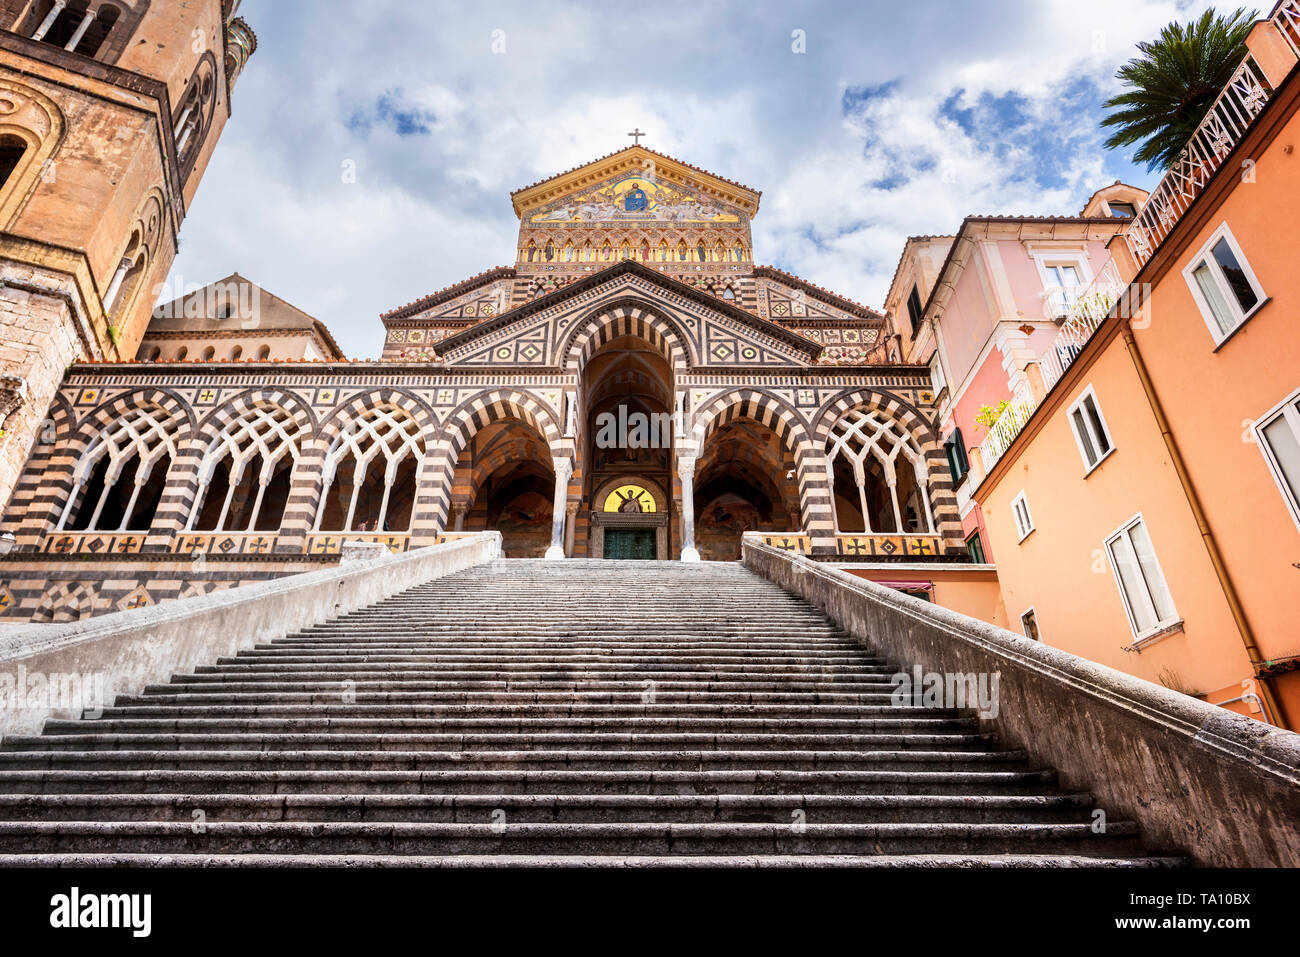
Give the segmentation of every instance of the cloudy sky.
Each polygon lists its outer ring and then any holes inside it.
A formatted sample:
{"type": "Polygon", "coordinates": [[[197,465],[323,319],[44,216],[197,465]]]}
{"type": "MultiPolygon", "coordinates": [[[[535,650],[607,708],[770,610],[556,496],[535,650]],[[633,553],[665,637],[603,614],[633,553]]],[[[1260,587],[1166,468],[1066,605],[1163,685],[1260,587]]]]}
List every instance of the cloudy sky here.
{"type": "Polygon", "coordinates": [[[648,132],[645,145],[763,191],[754,227],[755,258],[878,308],[907,235],[953,232],[966,214],[1076,214],[1094,190],[1118,178],[1149,187],[1157,178],[1101,147],[1100,103],[1115,91],[1114,70],[1171,19],[1187,20],[1207,4],[1164,0],[987,0],[972,2],[842,0],[838,3],[693,2],[634,5],[607,3],[437,3],[430,0],[244,0],[241,12],[257,32],[260,45],[234,92],[234,113],[187,220],[171,285],[202,284],[237,271],[326,322],[350,356],[374,356],[382,346],[378,314],[497,265],[512,264],[517,227],[508,192],[627,145],[634,125],[648,132]]]}

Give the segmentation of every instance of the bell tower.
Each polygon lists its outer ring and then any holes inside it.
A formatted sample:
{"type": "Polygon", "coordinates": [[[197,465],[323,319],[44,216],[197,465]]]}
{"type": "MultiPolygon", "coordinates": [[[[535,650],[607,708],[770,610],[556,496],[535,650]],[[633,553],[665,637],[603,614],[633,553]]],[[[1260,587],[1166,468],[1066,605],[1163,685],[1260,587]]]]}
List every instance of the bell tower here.
{"type": "Polygon", "coordinates": [[[231,93],[258,41],[238,12],[239,0],[0,0],[0,430],[0,504],[6,501],[34,442],[54,440],[44,422],[66,368],[75,361],[132,359],[148,322],[154,301],[176,255],[178,232],[231,110],[231,93]]]}

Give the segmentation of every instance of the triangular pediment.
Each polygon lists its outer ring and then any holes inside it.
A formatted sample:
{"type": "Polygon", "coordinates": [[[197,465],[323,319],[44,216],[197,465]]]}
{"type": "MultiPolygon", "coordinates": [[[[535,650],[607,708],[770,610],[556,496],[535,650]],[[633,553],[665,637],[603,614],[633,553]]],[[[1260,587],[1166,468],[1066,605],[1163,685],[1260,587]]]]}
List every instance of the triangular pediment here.
{"type": "Polygon", "coordinates": [[[642,146],[634,146],[533,184],[512,194],[515,212],[526,226],[560,222],[612,222],[632,220],[654,223],[682,222],[727,224],[746,223],[757,211],[761,194],[752,189],[642,146]]]}
{"type": "Polygon", "coordinates": [[[446,363],[456,367],[521,366],[538,367],[566,367],[575,341],[589,326],[598,325],[607,313],[636,314],[680,344],[685,361],[691,367],[800,368],[812,365],[821,349],[821,345],[640,264],[626,260],[493,320],[482,322],[441,342],[439,351],[446,363]]]}

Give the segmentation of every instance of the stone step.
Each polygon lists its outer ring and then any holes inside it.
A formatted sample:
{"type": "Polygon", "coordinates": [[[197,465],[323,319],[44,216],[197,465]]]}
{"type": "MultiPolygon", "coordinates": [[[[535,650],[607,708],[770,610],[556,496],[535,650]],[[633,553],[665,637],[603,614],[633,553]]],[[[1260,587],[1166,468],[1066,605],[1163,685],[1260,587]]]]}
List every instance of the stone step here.
{"type": "Polygon", "coordinates": [[[399,823],[489,823],[498,811],[511,823],[729,822],[791,824],[800,811],[808,823],[1076,823],[1088,821],[1094,803],[1089,795],[847,795],[823,794],[701,795],[575,794],[251,795],[166,793],[162,794],[49,795],[0,795],[0,820],[9,821],[271,821],[399,823]]]}
{"type": "Polygon", "coordinates": [[[272,848],[278,853],[383,854],[454,855],[492,853],[541,854],[848,854],[862,855],[944,853],[1065,853],[1088,857],[1131,856],[1143,852],[1134,823],[1112,821],[1104,834],[1095,834],[1088,823],[948,824],[804,824],[676,823],[554,824],[548,823],[488,824],[306,822],[208,822],[198,835],[184,822],[0,822],[0,853],[59,853],[76,847],[81,853],[257,853],[272,848]]]}
{"type": "Polygon", "coordinates": [[[15,752],[48,751],[292,750],[367,751],[488,751],[584,749],[591,752],[633,750],[797,750],[842,751],[921,750],[930,751],[987,750],[993,744],[991,736],[970,732],[950,734],[863,734],[738,732],[734,733],[673,731],[663,733],[598,731],[592,732],[458,733],[371,733],[335,731],[308,733],[169,732],[159,734],[92,731],[94,723],[80,734],[46,735],[15,735],[6,739],[6,748],[15,752]]]}
{"type": "Polygon", "coordinates": [[[747,718],[769,720],[796,720],[804,717],[855,720],[972,720],[967,714],[950,709],[818,703],[772,704],[700,702],[577,702],[565,699],[537,703],[529,699],[509,702],[456,702],[430,703],[419,697],[405,703],[343,703],[337,698],[322,703],[252,702],[241,700],[230,703],[177,702],[173,699],[140,695],[131,701],[119,701],[103,711],[103,718],[213,719],[270,717],[285,718],[319,717],[327,721],[354,718],[399,720],[486,717],[518,720],[532,718],[575,718],[605,722],[614,718],[665,718],[674,720],[747,718]]]}
{"type": "Polygon", "coordinates": [[[317,868],[398,868],[481,869],[519,868],[604,869],[697,868],[720,869],[802,868],[889,869],[935,868],[976,869],[1046,869],[1079,868],[1102,869],[1175,869],[1189,866],[1185,858],[1167,856],[1097,857],[1056,853],[970,854],[858,855],[786,854],[661,856],[635,855],[541,855],[499,854],[435,856],[425,855],[399,855],[189,854],[47,853],[7,855],[3,863],[10,868],[317,868]]]}
{"type": "Polygon", "coordinates": [[[735,564],[507,560],[458,572],[341,618],[218,659],[136,694],[121,695],[94,720],[49,720],[41,735],[11,736],[0,749],[0,864],[169,862],[179,865],[381,866],[440,862],[457,866],[683,864],[932,866],[936,861],[1064,866],[1167,866],[1179,859],[1145,856],[1134,825],[1112,820],[1104,836],[1092,832],[1093,799],[1059,791],[1053,770],[1033,768],[1023,750],[999,750],[969,710],[893,706],[895,667],[805,602],[735,564]]]}
{"type": "Polygon", "coordinates": [[[403,718],[306,716],[282,718],[272,717],[103,718],[92,721],[50,719],[43,728],[43,735],[60,736],[84,734],[197,733],[211,732],[258,733],[351,732],[395,733],[408,732],[451,733],[458,731],[520,733],[552,732],[671,733],[723,733],[758,732],[788,734],[949,734],[976,730],[976,721],[968,718],[776,718],[644,716],[542,717],[531,714],[510,716],[486,717],[403,718]]]}
{"type": "MultiPolygon", "coordinates": [[[[157,693],[118,696],[114,703],[118,708],[166,701],[183,706],[202,706],[237,704],[289,704],[323,706],[342,703],[367,705],[388,704],[494,704],[498,705],[587,704],[633,704],[647,700],[646,688],[624,691],[577,690],[463,691],[356,691],[339,682],[333,689],[316,692],[293,692],[249,691],[234,693],[211,692],[157,693]]],[[[815,704],[870,705],[890,709],[892,699],[890,693],[861,693],[741,691],[672,691],[657,688],[653,696],[654,702],[661,705],[679,704],[779,705],[810,706],[815,704]]]]}
{"type": "Polygon", "coordinates": [[[626,677],[610,678],[598,672],[588,676],[579,671],[558,671],[550,675],[527,675],[494,681],[481,676],[434,676],[390,674],[380,678],[339,672],[288,678],[278,674],[263,676],[177,676],[168,685],[149,685],[143,690],[149,695],[263,692],[306,693],[317,692],[338,693],[339,686],[345,682],[358,693],[407,692],[446,692],[457,688],[467,692],[553,691],[632,693],[643,694],[652,683],[656,692],[780,692],[889,694],[895,686],[884,676],[857,677],[850,675],[816,676],[742,676],[671,673],[664,677],[652,672],[630,673],[626,677]]]}
{"type": "Polygon", "coordinates": [[[716,769],[747,770],[906,770],[913,767],[939,771],[975,769],[1024,770],[1027,760],[1024,752],[929,749],[822,750],[812,749],[613,749],[604,750],[564,749],[453,751],[415,750],[357,750],[161,750],[153,749],[102,751],[48,750],[0,751],[0,770],[153,769],[263,770],[279,766],[326,770],[440,770],[467,766],[503,770],[527,768],[542,770],[693,770],[716,769]]]}
{"type": "Polygon", "coordinates": [[[441,656],[426,656],[405,661],[391,655],[388,660],[376,660],[369,656],[307,656],[276,658],[249,657],[221,660],[216,665],[194,668],[193,676],[259,676],[263,675],[300,676],[317,673],[380,674],[448,674],[463,675],[508,674],[514,676],[571,671],[593,674],[621,674],[647,672],[666,674],[758,675],[777,676],[788,674],[842,675],[892,677],[897,671],[887,666],[829,662],[814,658],[792,659],[749,663],[742,659],[684,662],[662,656],[620,660],[607,655],[548,659],[540,655],[522,658],[513,655],[507,660],[459,660],[441,656]]]}
{"type": "Polygon", "coordinates": [[[793,793],[955,795],[1041,794],[1055,789],[1056,777],[1052,770],[938,770],[917,767],[904,770],[633,770],[586,770],[486,769],[476,766],[440,771],[418,770],[313,770],[277,766],[260,771],[159,769],[69,770],[0,770],[0,794],[159,793],[308,794],[347,794],[358,795],[494,793],[535,794],[789,794],[793,793]]]}
{"type": "Polygon", "coordinates": [[[846,667],[892,673],[896,670],[883,661],[849,653],[838,654],[758,653],[749,655],[706,652],[666,653],[659,649],[648,649],[641,655],[612,649],[570,652],[549,652],[542,646],[530,651],[512,651],[507,657],[498,650],[467,651],[451,646],[436,653],[369,652],[336,643],[311,652],[265,647],[243,651],[236,656],[218,658],[215,665],[197,668],[195,673],[204,673],[217,668],[290,666],[320,664],[387,666],[406,668],[427,664],[438,667],[456,667],[515,668],[540,664],[551,666],[594,663],[616,665],[675,665],[682,668],[703,667],[726,667],[753,669],[784,665],[832,668],[846,667]]]}

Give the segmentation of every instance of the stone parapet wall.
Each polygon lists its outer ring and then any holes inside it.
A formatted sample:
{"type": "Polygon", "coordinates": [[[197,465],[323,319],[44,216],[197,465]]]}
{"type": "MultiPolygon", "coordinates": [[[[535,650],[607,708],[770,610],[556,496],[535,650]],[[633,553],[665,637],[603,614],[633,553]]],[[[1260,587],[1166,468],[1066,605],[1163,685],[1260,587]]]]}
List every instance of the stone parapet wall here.
{"type": "Polygon", "coordinates": [[[1089,661],[779,549],[747,535],[743,556],[747,567],[821,607],[840,626],[896,665],[918,666],[926,673],[998,676],[998,707],[980,723],[1006,746],[1024,748],[1036,765],[1057,768],[1063,787],[1091,792],[1099,806],[1115,808],[1139,824],[1144,835],[1165,850],[1182,850],[1204,866],[1299,866],[1300,858],[1300,736],[1089,661]]]}

